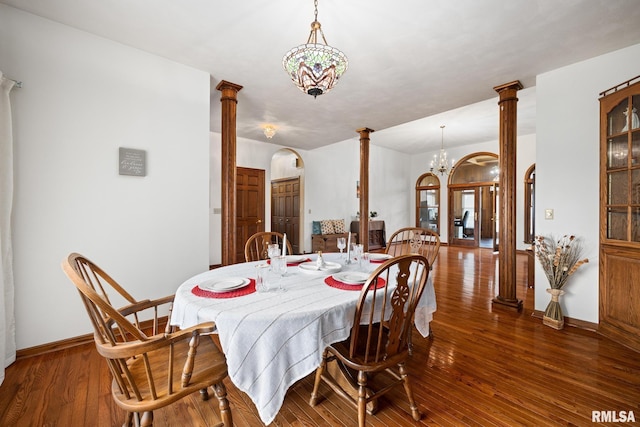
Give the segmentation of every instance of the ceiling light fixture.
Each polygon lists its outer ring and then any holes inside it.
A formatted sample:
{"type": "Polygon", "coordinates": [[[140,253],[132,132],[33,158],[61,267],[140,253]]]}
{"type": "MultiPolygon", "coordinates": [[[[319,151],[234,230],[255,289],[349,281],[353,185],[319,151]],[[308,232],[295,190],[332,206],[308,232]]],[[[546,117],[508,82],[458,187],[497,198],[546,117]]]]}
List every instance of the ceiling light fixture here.
{"type": "Polygon", "coordinates": [[[276,131],[276,130],[273,126],[267,125],[264,129],[264,133],[267,138],[270,139],[275,135],[276,131]]]}
{"type": "Polygon", "coordinates": [[[318,11],[317,7],[318,1],[314,0],[315,18],[311,25],[311,31],[307,43],[293,48],[283,57],[283,66],[296,86],[306,93],[315,97],[326,93],[333,88],[348,67],[347,57],[338,49],[328,45],[320,24],[317,19],[318,11]],[[324,43],[318,43],[318,31],[324,43]]]}
{"type": "MultiPolygon", "coordinates": [[[[439,156],[434,154],[434,158],[431,162],[431,172],[440,174],[442,176],[447,175],[450,171],[449,164],[446,153],[444,150],[444,129],[445,125],[440,125],[442,135],[441,140],[441,147],[440,151],[439,156]]],[[[451,165],[453,166],[455,160],[451,159],[451,165]]]]}

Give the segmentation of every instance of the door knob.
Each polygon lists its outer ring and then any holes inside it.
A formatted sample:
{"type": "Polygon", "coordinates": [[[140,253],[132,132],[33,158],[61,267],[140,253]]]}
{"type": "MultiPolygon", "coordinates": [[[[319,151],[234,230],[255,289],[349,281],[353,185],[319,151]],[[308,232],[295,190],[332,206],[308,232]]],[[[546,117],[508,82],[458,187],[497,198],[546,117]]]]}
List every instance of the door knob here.
{"type": "Polygon", "coordinates": [[[259,224],[263,222],[261,221],[263,220],[259,219],[256,221],[256,224],[259,224]]]}

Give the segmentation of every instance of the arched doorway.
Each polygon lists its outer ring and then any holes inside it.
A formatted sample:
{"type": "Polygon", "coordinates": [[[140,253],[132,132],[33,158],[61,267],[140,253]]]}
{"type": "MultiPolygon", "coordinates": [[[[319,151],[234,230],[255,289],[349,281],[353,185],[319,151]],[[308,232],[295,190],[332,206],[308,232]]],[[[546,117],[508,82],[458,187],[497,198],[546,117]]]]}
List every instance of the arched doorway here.
{"type": "Polygon", "coordinates": [[[457,162],[449,178],[449,215],[448,219],[449,231],[449,243],[453,245],[492,248],[496,251],[498,246],[497,235],[499,220],[497,213],[498,199],[499,163],[497,154],[486,152],[471,153],[457,162]]]}
{"type": "Polygon", "coordinates": [[[529,167],[525,173],[524,180],[524,243],[533,244],[535,236],[535,163],[529,167]]]}
{"type": "Polygon", "coordinates": [[[304,221],[304,163],[300,155],[293,150],[285,148],[279,150],[272,156],[271,165],[271,231],[276,231],[287,235],[287,239],[291,242],[293,252],[297,254],[302,253],[304,247],[302,239],[304,235],[303,225],[304,221]]]}
{"type": "Polygon", "coordinates": [[[416,183],[416,226],[428,229],[440,234],[440,181],[438,177],[432,173],[428,172],[420,176],[416,183]]]}

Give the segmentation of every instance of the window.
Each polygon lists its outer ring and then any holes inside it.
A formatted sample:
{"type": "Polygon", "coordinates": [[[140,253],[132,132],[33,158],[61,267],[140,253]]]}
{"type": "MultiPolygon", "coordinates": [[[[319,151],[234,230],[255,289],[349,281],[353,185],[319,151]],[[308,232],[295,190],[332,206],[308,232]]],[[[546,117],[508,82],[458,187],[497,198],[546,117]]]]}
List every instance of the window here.
{"type": "Polygon", "coordinates": [[[428,229],[440,234],[439,224],[440,184],[438,177],[431,173],[426,173],[418,178],[416,185],[416,226],[428,229]]]}

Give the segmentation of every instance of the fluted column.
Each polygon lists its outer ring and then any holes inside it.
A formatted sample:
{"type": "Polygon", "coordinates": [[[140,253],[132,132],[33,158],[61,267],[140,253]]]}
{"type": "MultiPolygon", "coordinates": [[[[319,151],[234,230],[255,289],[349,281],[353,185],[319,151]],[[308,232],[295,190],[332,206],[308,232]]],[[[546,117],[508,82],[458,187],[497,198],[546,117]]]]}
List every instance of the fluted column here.
{"type": "Polygon", "coordinates": [[[368,253],[369,237],[369,159],[370,133],[374,132],[374,130],[367,128],[361,128],[356,130],[360,135],[360,198],[359,209],[360,213],[359,236],[360,241],[363,245],[363,250],[368,253]]]}
{"type": "Polygon", "coordinates": [[[497,305],[520,311],[522,307],[522,301],[517,299],[516,292],[516,236],[515,231],[517,227],[516,220],[516,170],[517,138],[517,91],[523,88],[519,81],[514,81],[494,88],[499,95],[500,120],[499,149],[499,166],[500,170],[499,187],[500,204],[499,209],[500,214],[499,219],[500,223],[499,230],[499,294],[492,300],[493,306],[497,305]]]}
{"type": "Polygon", "coordinates": [[[229,265],[235,263],[236,243],[235,235],[236,228],[236,130],[237,93],[241,90],[242,86],[222,80],[215,88],[221,92],[221,211],[221,228],[222,256],[221,265],[229,265]]]}

